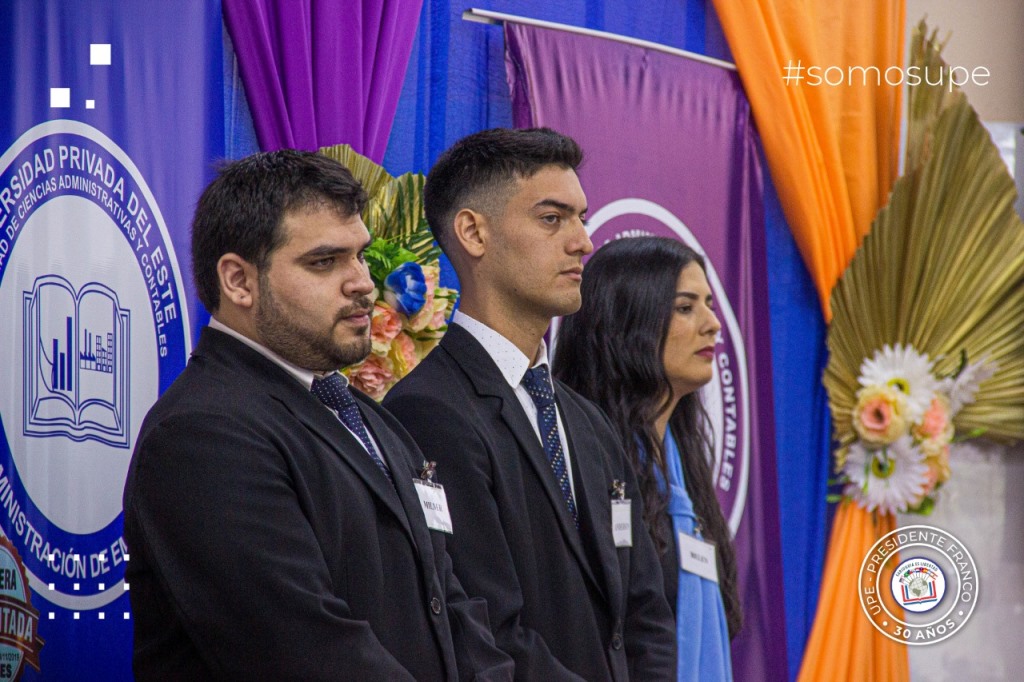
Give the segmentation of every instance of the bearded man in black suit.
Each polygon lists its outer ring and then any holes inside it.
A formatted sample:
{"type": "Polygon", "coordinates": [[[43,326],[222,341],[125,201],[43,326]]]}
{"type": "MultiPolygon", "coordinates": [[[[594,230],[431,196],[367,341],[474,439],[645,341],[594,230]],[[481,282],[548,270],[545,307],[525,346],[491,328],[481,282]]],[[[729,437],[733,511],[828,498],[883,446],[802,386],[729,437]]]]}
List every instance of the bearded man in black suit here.
{"type": "Polygon", "coordinates": [[[357,362],[368,354],[372,283],[363,255],[371,239],[360,217],[367,195],[346,168],[320,155],[288,150],[254,155],[225,167],[200,198],[193,225],[192,255],[199,296],[213,316],[183,373],[151,409],[139,434],[124,493],[125,537],[131,553],[127,572],[135,624],[134,667],[137,679],[401,680],[511,679],[512,662],[494,646],[483,600],[467,598],[451,570],[443,533],[428,528],[414,482],[424,458],[397,420],[365,396],[350,389],[338,369],[357,362]]]}

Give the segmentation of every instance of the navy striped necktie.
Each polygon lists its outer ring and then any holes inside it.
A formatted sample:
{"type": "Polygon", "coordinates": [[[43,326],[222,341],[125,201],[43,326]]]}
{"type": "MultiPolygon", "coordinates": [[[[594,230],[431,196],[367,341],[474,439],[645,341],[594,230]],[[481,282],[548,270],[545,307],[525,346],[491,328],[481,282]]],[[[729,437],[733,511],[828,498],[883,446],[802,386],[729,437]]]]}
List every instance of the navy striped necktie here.
{"type": "Polygon", "coordinates": [[[522,384],[532,399],[537,408],[538,424],[544,450],[570,513],[577,528],[579,527],[578,513],[572,491],[558,427],[555,398],[548,368],[546,365],[540,365],[525,372],[522,384]]]}
{"type": "Polygon", "coordinates": [[[356,401],[343,377],[336,372],[322,378],[314,378],[311,389],[312,394],[328,407],[336,411],[343,424],[357,437],[376,464],[392,484],[394,483],[389,469],[378,453],[371,440],[364,423],[356,401]]]}

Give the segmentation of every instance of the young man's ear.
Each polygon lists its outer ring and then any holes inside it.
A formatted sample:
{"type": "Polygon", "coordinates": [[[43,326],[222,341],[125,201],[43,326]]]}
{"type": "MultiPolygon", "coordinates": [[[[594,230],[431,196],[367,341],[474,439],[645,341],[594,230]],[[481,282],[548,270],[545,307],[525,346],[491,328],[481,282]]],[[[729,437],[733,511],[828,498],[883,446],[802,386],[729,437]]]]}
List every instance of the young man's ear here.
{"type": "Polygon", "coordinates": [[[453,220],[453,237],[460,245],[467,255],[473,258],[478,258],[484,254],[488,231],[487,218],[482,214],[469,208],[464,208],[457,213],[453,220]]]}
{"type": "Polygon", "coordinates": [[[217,270],[222,299],[221,304],[226,300],[238,307],[248,308],[254,305],[255,298],[258,294],[258,273],[256,267],[243,258],[234,253],[228,253],[221,256],[217,264],[217,270]]]}

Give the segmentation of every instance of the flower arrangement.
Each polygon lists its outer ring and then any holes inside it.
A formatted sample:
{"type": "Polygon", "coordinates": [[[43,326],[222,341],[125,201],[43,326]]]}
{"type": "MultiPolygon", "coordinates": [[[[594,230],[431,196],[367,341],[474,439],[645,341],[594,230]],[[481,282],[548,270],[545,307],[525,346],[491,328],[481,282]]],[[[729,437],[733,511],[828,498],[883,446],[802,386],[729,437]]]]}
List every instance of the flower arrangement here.
{"type": "Polygon", "coordinates": [[[394,179],[379,165],[356,153],[348,144],[320,149],[324,154],[344,164],[363,185],[370,198],[362,217],[374,238],[364,254],[375,286],[370,334],[372,346],[371,353],[361,362],[343,370],[353,386],[379,401],[395,383],[409,373],[440,342],[458,297],[458,290],[439,286],[439,250],[435,245],[423,212],[422,194],[425,177],[411,172],[394,179]]]}
{"type": "Polygon", "coordinates": [[[374,292],[375,303],[371,320],[372,353],[361,362],[344,370],[353,386],[380,401],[392,386],[409,373],[438,343],[444,332],[458,296],[457,290],[438,286],[440,269],[437,260],[420,264],[412,253],[385,240],[376,238],[367,250],[366,255],[372,279],[377,286],[374,292]]]}
{"type": "MultiPolygon", "coordinates": [[[[981,382],[991,377],[997,369],[993,363],[980,362],[968,365],[964,354],[954,374],[940,377],[935,370],[935,363],[909,345],[886,345],[861,363],[855,407],[849,412],[855,441],[835,453],[845,487],[844,493],[869,512],[877,509],[883,513],[930,513],[934,506],[937,492],[950,478],[949,456],[955,433],[953,419],[963,407],[973,402],[981,382]]],[[[980,435],[980,430],[973,430],[963,438],[980,435]]]]}
{"type": "MultiPolygon", "coordinates": [[[[1011,443],[1024,440],[1024,269],[1024,225],[1012,207],[1017,191],[996,146],[961,91],[924,83],[910,87],[904,170],[830,296],[832,317],[828,333],[829,359],[823,377],[831,410],[836,466],[843,494],[830,496],[830,501],[842,500],[845,519],[869,513],[876,531],[895,522],[894,513],[931,513],[941,488],[949,483],[957,442],[982,435],[993,442],[1011,443]]],[[[941,56],[942,45],[921,21],[911,42],[910,63],[923,70],[949,68],[941,56]]],[[[834,541],[860,549],[860,543],[847,536],[834,541]]]]}

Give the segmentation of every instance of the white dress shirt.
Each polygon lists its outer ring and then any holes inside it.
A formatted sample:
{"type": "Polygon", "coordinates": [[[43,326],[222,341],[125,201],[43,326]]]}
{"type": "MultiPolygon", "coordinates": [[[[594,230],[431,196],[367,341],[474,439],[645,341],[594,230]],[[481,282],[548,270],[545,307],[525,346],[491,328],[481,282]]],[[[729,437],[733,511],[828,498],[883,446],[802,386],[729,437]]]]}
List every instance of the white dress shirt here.
{"type": "MultiPolygon", "coordinates": [[[[513,390],[543,448],[543,440],[538,423],[537,406],[522,383],[527,370],[542,365],[547,365],[550,371],[545,340],[541,339],[537,361],[531,366],[529,358],[517,347],[503,335],[457,309],[451,321],[461,326],[479,342],[497,366],[505,380],[513,390]]],[[[571,456],[564,425],[556,403],[556,415],[558,430],[572,493],[575,496],[571,462],[571,456]]]]}
{"type": "MultiPolygon", "coordinates": [[[[209,322],[209,327],[233,337],[255,350],[279,366],[287,372],[308,390],[312,390],[312,384],[315,378],[323,378],[330,373],[318,373],[297,366],[250,338],[225,325],[212,316],[209,322]]],[[[367,435],[376,451],[375,455],[387,464],[387,460],[383,458],[381,450],[373,435],[368,427],[366,429],[367,435]]],[[[355,437],[356,441],[363,445],[360,437],[345,425],[339,418],[339,422],[355,437]]],[[[348,378],[344,375],[339,373],[346,386],[348,386],[348,378]]],[[[324,405],[333,413],[338,416],[336,411],[324,405]]]]}

